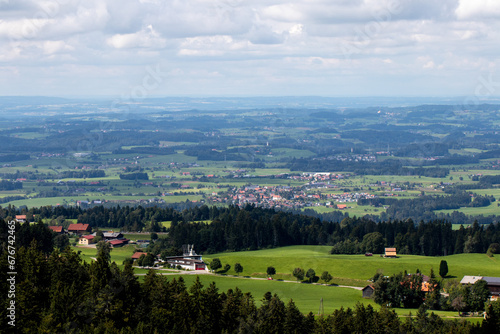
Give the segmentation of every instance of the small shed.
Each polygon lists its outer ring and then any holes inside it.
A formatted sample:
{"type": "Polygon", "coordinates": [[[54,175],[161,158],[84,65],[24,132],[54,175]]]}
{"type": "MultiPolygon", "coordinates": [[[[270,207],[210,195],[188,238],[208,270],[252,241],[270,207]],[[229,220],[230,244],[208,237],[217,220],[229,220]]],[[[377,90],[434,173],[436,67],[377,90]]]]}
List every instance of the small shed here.
{"type": "Polygon", "coordinates": [[[372,285],[368,285],[362,289],[362,297],[365,298],[371,298],[374,292],[374,286],[372,285]]]}
{"type": "Polygon", "coordinates": [[[384,255],[385,257],[396,258],[397,256],[396,248],[385,248],[385,255],[384,255]]]}

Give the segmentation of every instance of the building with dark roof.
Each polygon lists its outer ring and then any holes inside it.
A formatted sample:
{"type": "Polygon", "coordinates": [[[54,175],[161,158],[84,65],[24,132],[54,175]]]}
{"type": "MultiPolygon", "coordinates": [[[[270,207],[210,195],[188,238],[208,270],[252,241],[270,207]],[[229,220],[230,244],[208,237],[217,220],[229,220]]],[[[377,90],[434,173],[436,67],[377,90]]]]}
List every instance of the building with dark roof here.
{"type": "Polygon", "coordinates": [[[368,285],[362,289],[362,297],[365,298],[371,298],[375,290],[373,285],[368,285]]]}

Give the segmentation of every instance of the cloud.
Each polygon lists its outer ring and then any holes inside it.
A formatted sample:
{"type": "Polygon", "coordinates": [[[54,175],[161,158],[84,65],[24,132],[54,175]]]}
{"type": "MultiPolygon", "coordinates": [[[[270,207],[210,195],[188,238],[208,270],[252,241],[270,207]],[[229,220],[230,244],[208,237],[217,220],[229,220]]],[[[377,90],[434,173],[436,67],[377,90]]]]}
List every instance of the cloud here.
{"type": "Polygon", "coordinates": [[[454,81],[453,89],[468,89],[466,84],[478,76],[478,71],[493,71],[499,69],[498,44],[500,37],[500,21],[492,19],[500,16],[500,2],[493,0],[296,0],[193,0],[189,1],[139,0],[11,0],[7,2],[0,0],[0,68],[16,69],[18,84],[10,86],[0,81],[0,90],[7,92],[17,88],[20,94],[35,81],[37,89],[58,88],[62,91],[78,91],[84,84],[86,91],[102,89],[122,93],[126,83],[133,83],[146,65],[164,61],[169,70],[183,75],[171,75],[172,83],[160,93],[180,92],[184,95],[201,90],[215,94],[219,91],[258,93],[314,94],[328,92],[382,91],[383,87],[367,87],[382,81],[396,93],[405,90],[418,91],[428,77],[429,92],[438,82],[441,90],[446,80],[454,81]],[[397,85],[404,77],[408,86],[397,85]]]}
{"type": "Polygon", "coordinates": [[[500,18],[500,2],[496,0],[460,0],[458,8],[456,9],[456,13],[457,17],[461,20],[474,20],[489,19],[500,18]]]}
{"type": "Polygon", "coordinates": [[[117,34],[107,39],[107,44],[117,49],[134,48],[163,48],[166,44],[165,39],[160,36],[158,32],[155,31],[153,27],[150,25],[142,30],[135,33],[127,34],[117,34]]]}

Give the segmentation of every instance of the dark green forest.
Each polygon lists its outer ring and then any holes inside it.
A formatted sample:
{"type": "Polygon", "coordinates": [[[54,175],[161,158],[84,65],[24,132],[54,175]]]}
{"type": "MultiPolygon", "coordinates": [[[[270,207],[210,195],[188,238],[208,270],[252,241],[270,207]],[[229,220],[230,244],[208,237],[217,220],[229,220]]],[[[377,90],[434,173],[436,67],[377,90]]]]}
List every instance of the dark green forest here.
{"type": "MultiPolygon", "coordinates": [[[[31,208],[26,215],[40,219],[55,219],[62,216],[67,219],[77,219],[79,223],[88,224],[92,227],[119,227],[126,231],[137,231],[146,228],[153,232],[167,231],[158,224],[163,221],[171,221],[169,232],[169,245],[175,247],[180,247],[184,244],[196,244],[199,252],[210,253],[259,249],[295,245],[332,245],[332,253],[343,254],[382,253],[384,247],[397,247],[398,253],[431,256],[443,256],[464,253],[486,253],[491,244],[497,243],[500,238],[500,223],[481,224],[475,223],[469,228],[452,229],[452,223],[443,220],[423,221],[417,223],[410,219],[377,222],[367,218],[347,217],[335,222],[304,215],[262,208],[249,205],[243,208],[235,207],[209,207],[204,205],[180,211],[170,208],[146,207],[122,207],[106,208],[99,206],[83,210],[75,207],[49,207],[31,208]],[[196,222],[211,219],[211,223],[196,222]]],[[[11,207],[0,210],[0,216],[4,218],[13,217],[21,212],[11,207]]]]}

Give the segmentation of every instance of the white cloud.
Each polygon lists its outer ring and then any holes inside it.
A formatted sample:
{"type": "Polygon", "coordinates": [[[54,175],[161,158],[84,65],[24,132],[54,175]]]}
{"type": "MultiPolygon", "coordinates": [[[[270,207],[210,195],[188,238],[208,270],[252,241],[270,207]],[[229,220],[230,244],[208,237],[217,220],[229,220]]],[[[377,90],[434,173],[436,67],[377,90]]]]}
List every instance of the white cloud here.
{"type": "Polygon", "coordinates": [[[129,34],[117,34],[107,39],[107,43],[111,46],[118,49],[131,48],[163,48],[166,44],[166,40],[160,36],[158,32],[155,31],[153,27],[151,25],[135,33],[129,34]]]}
{"type": "Polygon", "coordinates": [[[495,18],[500,18],[500,2],[496,0],[460,0],[458,8],[456,10],[456,14],[459,19],[463,20],[467,20],[495,18]]]}
{"type": "Polygon", "coordinates": [[[235,94],[240,90],[259,93],[315,94],[334,90],[353,95],[358,91],[382,91],[383,86],[367,87],[382,81],[396,94],[409,90],[414,94],[428,78],[429,92],[437,83],[441,89],[445,80],[453,81],[454,95],[460,94],[459,89],[478,76],[478,72],[499,70],[498,41],[500,37],[500,22],[488,18],[500,17],[500,0],[296,0],[214,0],[169,1],[155,0],[11,0],[7,3],[0,1],[0,68],[16,69],[18,84],[10,86],[0,79],[0,91],[22,90],[36,82],[39,88],[78,92],[83,85],[87,91],[116,90],[119,95],[127,83],[133,84],[144,65],[166,61],[173,85],[158,93],[180,92],[186,95],[201,90],[213,93],[231,91],[235,94]],[[397,84],[404,76],[407,86],[397,84]]]}

